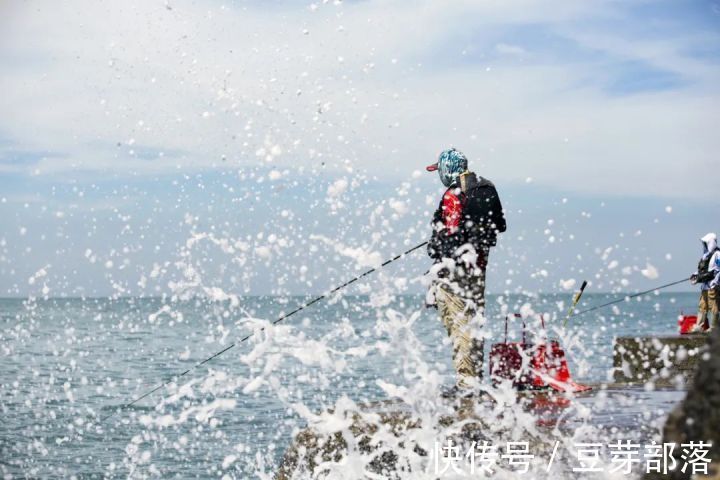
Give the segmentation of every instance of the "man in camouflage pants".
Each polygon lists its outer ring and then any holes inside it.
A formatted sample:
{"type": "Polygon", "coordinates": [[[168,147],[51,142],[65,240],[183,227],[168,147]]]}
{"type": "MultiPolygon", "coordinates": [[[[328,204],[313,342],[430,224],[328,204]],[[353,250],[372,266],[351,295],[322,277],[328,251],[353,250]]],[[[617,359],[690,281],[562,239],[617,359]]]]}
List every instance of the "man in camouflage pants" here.
{"type": "Polygon", "coordinates": [[[453,362],[457,375],[457,386],[462,389],[472,388],[482,377],[483,355],[483,340],[480,329],[484,319],[486,269],[490,248],[497,244],[497,233],[506,231],[506,223],[498,194],[492,182],[468,171],[466,156],[452,148],[441,152],[437,163],[427,167],[427,171],[438,171],[441,181],[447,188],[434,215],[432,236],[428,245],[428,254],[436,261],[431,271],[435,278],[431,291],[445,327],[453,343],[453,362]]]}

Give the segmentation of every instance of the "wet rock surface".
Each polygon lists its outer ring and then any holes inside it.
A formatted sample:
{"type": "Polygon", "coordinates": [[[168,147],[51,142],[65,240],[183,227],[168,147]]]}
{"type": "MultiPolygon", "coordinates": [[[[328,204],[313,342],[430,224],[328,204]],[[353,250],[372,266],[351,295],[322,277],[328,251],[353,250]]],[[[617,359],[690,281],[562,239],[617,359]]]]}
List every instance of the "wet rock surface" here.
{"type": "MultiPolygon", "coordinates": [[[[479,398],[447,398],[447,409],[435,415],[426,413],[420,420],[416,411],[398,399],[355,405],[343,412],[323,412],[306,428],[298,432],[286,452],[275,478],[279,480],[294,478],[437,478],[427,474],[434,465],[434,442],[445,442],[448,437],[465,452],[472,441],[481,446],[484,442],[501,447],[507,442],[525,441],[536,458],[528,474],[528,478],[586,478],[572,470],[577,464],[576,452],[572,450],[575,442],[610,442],[631,439],[641,445],[662,441],[662,430],[666,416],[685,397],[685,391],[676,389],[647,389],[640,385],[616,384],[595,384],[592,390],[572,397],[547,391],[499,392],[491,391],[479,398]],[[545,472],[556,441],[560,447],[551,473],[545,472]]],[[[515,478],[513,471],[503,470],[495,478],[515,478]]],[[[633,475],[641,475],[645,471],[645,463],[634,466],[633,475]]]]}
{"type": "MultiPolygon", "coordinates": [[[[292,478],[322,478],[333,471],[348,451],[354,450],[367,456],[369,460],[363,467],[369,478],[402,478],[407,478],[412,472],[426,469],[429,455],[436,439],[420,431],[421,425],[417,418],[402,409],[406,408],[401,402],[386,401],[363,405],[361,411],[348,413],[350,435],[345,432],[321,432],[313,428],[307,428],[299,433],[291,446],[286,452],[280,467],[275,476],[275,480],[288,480],[292,478]],[[402,457],[397,454],[398,449],[403,451],[402,457]]],[[[489,401],[488,397],[450,398],[454,413],[438,417],[438,427],[456,432],[451,436],[452,444],[460,447],[460,451],[465,451],[472,442],[478,444],[498,442],[499,438],[508,441],[517,440],[510,431],[499,432],[497,427],[475,415],[474,405],[481,401],[489,401]]],[[[547,441],[552,429],[550,425],[540,428],[537,436],[525,435],[522,439],[528,442],[530,450],[539,455],[550,455],[554,443],[547,441]]]]}
{"type": "MultiPolygon", "coordinates": [[[[437,440],[444,446],[448,438],[465,453],[474,441],[477,448],[485,444],[503,447],[509,442],[526,442],[534,458],[529,474],[540,474],[533,478],[577,478],[572,471],[572,453],[568,449],[577,428],[587,429],[586,419],[581,411],[596,417],[590,439],[595,440],[622,438],[628,434],[641,434],[643,441],[660,440],[658,424],[649,420],[645,426],[637,423],[639,418],[645,418],[640,411],[643,405],[656,409],[658,404],[643,403],[645,396],[654,394],[635,387],[622,388],[596,385],[593,390],[574,397],[546,390],[515,392],[512,397],[496,398],[489,394],[467,398],[445,398],[449,411],[436,416],[425,416],[423,422],[400,400],[390,400],[359,405],[358,409],[342,413],[343,428],[334,431],[321,424],[312,425],[299,432],[286,452],[275,478],[281,480],[296,478],[416,478],[417,471],[426,474],[434,465],[437,440]],[[558,453],[551,474],[544,471],[557,443],[562,453],[558,453]],[[638,405],[633,415],[625,410],[632,404],[638,405]],[[595,405],[603,405],[596,411],[591,411],[595,405]]],[[[663,411],[667,412],[680,398],[680,392],[670,391],[674,399],[663,411]]],[[[515,473],[505,470],[496,478],[514,478],[515,473]]],[[[330,423],[338,428],[337,418],[330,423]]]]}
{"type": "MultiPolygon", "coordinates": [[[[665,478],[676,479],[705,478],[720,479],[720,329],[715,329],[709,336],[709,342],[707,350],[699,359],[696,370],[692,378],[692,383],[685,399],[671,413],[668,418],[663,431],[663,442],[679,445],[700,441],[712,444],[708,456],[711,460],[708,469],[708,475],[703,477],[693,476],[690,467],[684,472],[676,470],[665,475],[645,475],[646,480],[665,478]]],[[[678,464],[682,464],[682,449],[675,451],[673,456],[678,464]]]]}

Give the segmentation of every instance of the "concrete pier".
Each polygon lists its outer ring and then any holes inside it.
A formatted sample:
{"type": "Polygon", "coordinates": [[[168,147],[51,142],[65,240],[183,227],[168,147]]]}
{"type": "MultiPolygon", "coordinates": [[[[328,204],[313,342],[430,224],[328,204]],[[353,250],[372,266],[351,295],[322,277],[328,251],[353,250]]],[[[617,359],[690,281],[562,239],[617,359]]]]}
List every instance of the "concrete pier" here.
{"type": "Polygon", "coordinates": [[[702,355],[706,352],[708,341],[708,334],[693,334],[684,336],[624,337],[617,337],[614,344],[614,382],[619,383],[645,383],[649,381],[653,382],[656,387],[675,387],[687,385],[702,355]]]}

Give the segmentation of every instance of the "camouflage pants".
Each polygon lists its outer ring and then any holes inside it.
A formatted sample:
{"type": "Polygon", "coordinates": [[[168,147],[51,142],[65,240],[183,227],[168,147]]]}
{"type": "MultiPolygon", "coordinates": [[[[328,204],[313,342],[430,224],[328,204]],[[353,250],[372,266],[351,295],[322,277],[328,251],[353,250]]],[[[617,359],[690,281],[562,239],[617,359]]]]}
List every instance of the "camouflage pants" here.
{"type": "Polygon", "coordinates": [[[707,320],[709,320],[711,328],[720,328],[720,292],[716,289],[701,290],[699,305],[698,326],[702,325],[707,320]],[[711,315],[710,319],[707,319],[709,312],[711,315]]]}
{"type": "Polygon", "coordinates": [[[476,306],[467,301],[460,296],[452,293],[447,286],[439,285],[436,291],[436,299],[440,317],[453,343],[453,363],[458,377],[457,383],[460,388],[469,388],[482,378],[483,368],[483,340],[479,333],[479,327],[472,322],[476,315],[476,308],[483,308],[483,302],[476,306]]]}

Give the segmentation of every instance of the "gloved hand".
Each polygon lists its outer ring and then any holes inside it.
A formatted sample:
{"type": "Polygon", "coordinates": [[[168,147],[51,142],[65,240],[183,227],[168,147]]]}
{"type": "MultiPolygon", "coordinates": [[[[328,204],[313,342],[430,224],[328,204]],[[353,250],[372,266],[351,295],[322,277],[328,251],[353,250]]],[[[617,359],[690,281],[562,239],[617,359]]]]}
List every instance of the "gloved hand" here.
{"type": "Polygon", "coordinates": [[[698,278],[698,275],[699,274],[695,273],[690,276],[690,281],[692,285],[699,283],[697,282],[698,278]]]}

